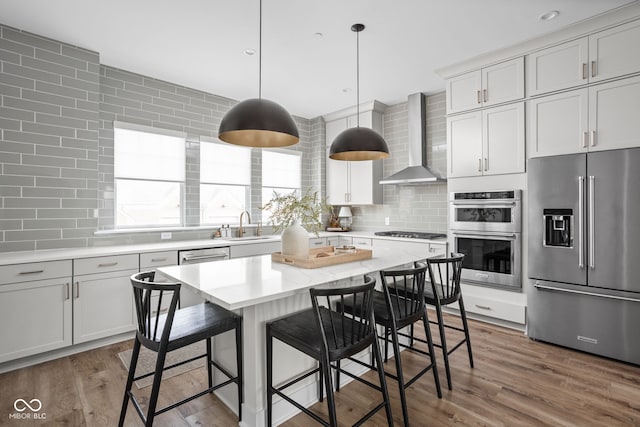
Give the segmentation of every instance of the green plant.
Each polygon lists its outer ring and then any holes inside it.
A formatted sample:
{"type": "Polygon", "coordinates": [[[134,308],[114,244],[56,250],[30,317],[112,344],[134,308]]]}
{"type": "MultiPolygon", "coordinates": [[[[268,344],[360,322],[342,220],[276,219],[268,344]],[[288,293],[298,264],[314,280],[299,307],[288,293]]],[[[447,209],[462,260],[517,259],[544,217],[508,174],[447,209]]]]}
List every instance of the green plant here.
{"type": "Polygon", "coordinates": [[[326,203],[326,201],[319,196],[317,191],[312,193],[308,189],[303,196],[299,196],[296,190],[288,194],[279,194],[274,191],[272,199],[259,209],[270,212],[269,225],[273,226],[273,231],[278,232],[286,228],[297,220],[309,231],[318,234],[323,228],[321,215],[324,210],[331,210],[331,206],[326,203]]]}

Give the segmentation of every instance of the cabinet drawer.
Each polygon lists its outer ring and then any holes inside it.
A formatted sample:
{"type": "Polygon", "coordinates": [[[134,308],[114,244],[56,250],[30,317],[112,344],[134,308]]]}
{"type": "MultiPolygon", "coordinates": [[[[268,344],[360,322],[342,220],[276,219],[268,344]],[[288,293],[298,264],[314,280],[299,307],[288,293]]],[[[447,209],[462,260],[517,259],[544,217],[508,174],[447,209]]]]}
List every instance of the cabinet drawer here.
{"type": "Polygon", "coordinates": [[[128,254],[126,255],[122,255],[77,259],[73,260],[74,270],[74,275],[81,275],[135,269],[138,270],[139,266],[138,254],[128,254]]]}
{"type": "Polygon", "coordinates": [[[140,269],[143,271],[148,269],[152,269],[156,267],[172,265],[176,265],[178,261],[177,251],[162,251],[162,252],[140,253],[140,269]]]}
{"type": "Polygon", "coordinates": [[[33,263],[29,263],[0,266],[0,284],[4,284],[24,282],[64,277],[69,277],[72,273],[72,267],[71,260],[64,260],[62,261],[54,261],[33,263]]]}
{"type": "MultiPolygon", "coordinates": [[[[464,305],[467,312],[500,319],[520,324],[525,324],[525,306],[514,303],[485,297],[476,295],[472,295],[463,294],[464,305]]],[[[457,307],[453,303],[452,308],[457,307]]]]}
{"type": "Polygon", "coordinates": [[[320,238],[310,238],[309,241],[309,245],[311,248],[316,247],[320,247],[327,246],[327,239],[322,237],[318,237],[320,238]]]}
{"type": "Polygon", "coordinates": [[[428,253],[431,255],[445,255],[446,253],[446,244],[439,244],[429,243],[428,253]]]}
{"type": "Polygon", "coordinates": [[[372,239],[368,238],[365,238],[353,237],[352,241],[353,243],[352,244],[358,248],[362,248],[371,249],[372,247],[372,239]]]}

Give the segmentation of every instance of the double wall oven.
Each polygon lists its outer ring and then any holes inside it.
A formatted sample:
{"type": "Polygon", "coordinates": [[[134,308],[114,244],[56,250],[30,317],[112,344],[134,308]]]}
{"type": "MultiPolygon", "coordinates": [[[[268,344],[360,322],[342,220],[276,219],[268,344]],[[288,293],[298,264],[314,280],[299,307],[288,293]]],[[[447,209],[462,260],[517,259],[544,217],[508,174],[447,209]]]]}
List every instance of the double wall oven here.
{"type": "Polygon", "coordinates": [[[450,230],[454,251],[465,255],[461,277],[463,281],[484,285],[520,291],[522,285],[521,216],[521,190],[509,190],[507,191],[472,192],[454,192],[450,194],[450,230]]]}

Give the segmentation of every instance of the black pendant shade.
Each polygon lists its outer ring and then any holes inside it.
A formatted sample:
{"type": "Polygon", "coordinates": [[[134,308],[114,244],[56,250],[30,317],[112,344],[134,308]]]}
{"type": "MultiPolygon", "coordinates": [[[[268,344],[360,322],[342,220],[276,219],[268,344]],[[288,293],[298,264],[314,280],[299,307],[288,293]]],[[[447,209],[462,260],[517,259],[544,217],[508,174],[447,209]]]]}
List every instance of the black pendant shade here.
{"type": "Polygon", "coordinates": [[[259,98],[244,100],[229,110],[222,120],[219,127],[219,138],[225,142],[237,145],[252,147],[281,147],[295,145],[299,140],[299,133],[293,118],[282,106],[270,100],[259,98]]]}
{"type": "Polygon", "coordinates": [[[336,160],[357,161],[368,160],[377,160],[385,158],[389,156],[389,149],[383,137],[373,130],[368,128],[358,127],[347,129],[339,134],[334,140],[330,148],[329,158],[336,160]]]}
{"type": "Polygon", "coordinates": [[[329,158],[336,160],[351,161],[380,160],[389,156],[389,149],[383,137],[375,131],[369,128],[361,128],[359,125],[359,97],[359,33],[364,30],[365,26],[359,23],[352,25],[351,30],[356,33],[357,43],[356,42],[357,86],[356,108],[357,126],[354,128],[350,128],[340,133],[333,141],[330,148],[329,158]]]}

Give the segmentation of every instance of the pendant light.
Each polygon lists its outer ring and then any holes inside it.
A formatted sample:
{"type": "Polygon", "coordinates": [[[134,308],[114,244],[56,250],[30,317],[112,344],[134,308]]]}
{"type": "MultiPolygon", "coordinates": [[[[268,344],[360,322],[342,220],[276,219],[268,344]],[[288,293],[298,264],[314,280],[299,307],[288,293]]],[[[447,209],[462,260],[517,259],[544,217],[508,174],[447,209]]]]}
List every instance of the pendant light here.
{"type": "Polygon", "coordinates": [[[354,24],[351,28],[352,31],[356,32],[357,44],[357,127],[348,129],[340,133],[331,144],[329,158],[336,160],[356,161],[369,160],[377,160],[385,158],[389,156],[389,149],[383,137],[375,131],[369,128],[361,128],[359,124],[359,34],[366,27],[362,24],[354,24]]]}
{"type": "Polygon", "coordinates": [[[260,0],[259,49],[259,97],[243,101],[231,108],[223,118],[219,127],[218,137],[223,141],[232,144],[250,147],[277,147],[290,146],[298,143],[299,139],[298,129],[291,115],[280,105],[270,100],[262,99],[261,95],[262,49],[262,0],[260,0]]]}

